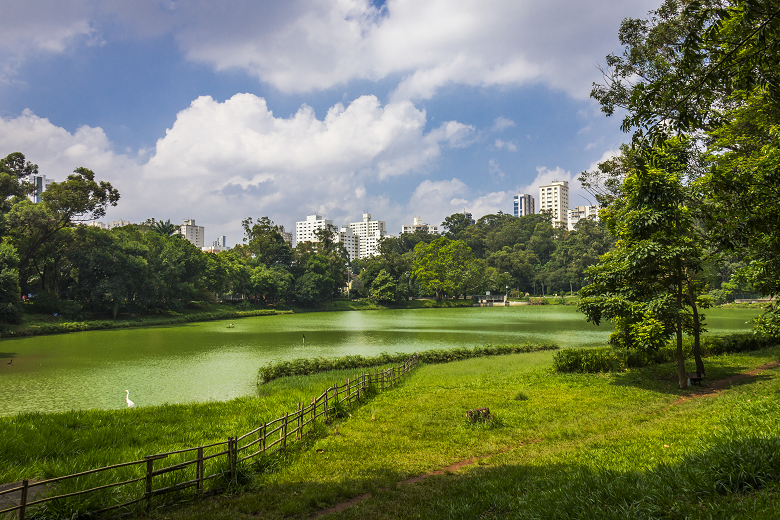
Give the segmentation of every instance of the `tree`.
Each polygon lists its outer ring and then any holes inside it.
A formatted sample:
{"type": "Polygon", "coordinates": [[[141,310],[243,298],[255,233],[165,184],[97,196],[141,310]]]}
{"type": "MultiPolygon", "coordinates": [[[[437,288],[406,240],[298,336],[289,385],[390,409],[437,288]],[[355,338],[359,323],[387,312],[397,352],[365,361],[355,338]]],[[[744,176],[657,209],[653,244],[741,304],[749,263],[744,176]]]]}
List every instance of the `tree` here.
{"type": "Polygon", "coordinates": [[[421,290],[428,294],[434,294],[439,301],[445,294],[454,295],[462,294],[468,289],[480,286],[478,278],[480,271],[469,247],[463,241],[453,241],[445,237],[440,237],[429,244],[419,243],[415,248],[412,276],[419,284],[421,290]]]}
{"type": "Polygon", "coordinates": [[[150,230],[158,233],[165,236],[172,236],[177,230],[179,227],[171,223],[170,218],[164,222],[162,220],[153,222],[150,227],[150,230]]]}
{"type": "Polygon", "coordinates": [[[19,268],[22,272],[39,249],[61,230],[77,223],[93,220],[103,217],[108,206],[116,206],[120,194],[106,181],[95,182],[95,174],[90,170],[79,167],[61,183],[52,182],[45,192],[41,194],[41,202],[36,204],[26,199],[18,201],[8,213],[8,222],[11,239],[19,253],[19,268]]]}
{"type": "Polygon", "coordinates": [[[395,300],[396,282],[388,272],[382,269],[372,282],[370,292],[370,299],[381,302],[390,302],[395,300]]]}
{"type": "Polygon", "coordinates": [[[445,218],[441,225],[445,232],[446,237],[452,239],[457,239],[460,235],[463,232],[470,226],[474,224],[473,220],[465,213],[455,213],[445,218]]]}
{"type": "MultiPolygon", "coordinates": [[[[696,276],[701,269],[701,248],[696,236],[691,211],[686,205],[687,191],[681,181],[686,165],[687,143],[683,140],[671,140],[664,148],[645,151],[645,159],[629,172],[623,186],[624,199],[617,200],[601,213],[608,229],[618,239],[615,249],[602,256],[598,264],[587,271],[594,281],[582,289],[579,307],[589,321],[599,324],[603,318],[614,322],[615,330],[610,337],[611,344],[625,348],[635,348],[651,352],[663,346],[674,335],[676,339],[679,386],[683,388],[688,386],[681,340],[686,329],[692,331],[697,341],[703,319],[698,313],[696,276]],[[693,320],[686,318],[686,306],[691,308],[693,320]]],[[[705,372],[697,347],[695,352],[697,371],[705,372]]]]}
{"type": "Polygon", "coordinates": [[[254,257],[256,261],[270,267],[276,264],[284,265],[289,267],[292,262],[293,254],[292,249],[283,238],[279,232],[279,226],[277,226],[267,217],[263,217],[254,222],[251,217],[243,220],[242,225],[244,229],[244,241],[248,250],[254,257]]]}

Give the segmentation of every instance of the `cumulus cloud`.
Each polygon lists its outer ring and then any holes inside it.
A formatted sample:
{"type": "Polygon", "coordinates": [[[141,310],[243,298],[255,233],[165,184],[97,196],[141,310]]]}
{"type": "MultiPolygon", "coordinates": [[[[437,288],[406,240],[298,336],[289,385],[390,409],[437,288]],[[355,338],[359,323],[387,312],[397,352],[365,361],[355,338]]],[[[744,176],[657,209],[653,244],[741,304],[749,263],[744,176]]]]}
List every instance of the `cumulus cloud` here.
{"type": "MultiPolygon", "coordinates": [[[[451,120],[425,133],[426,114],[408,102],[381,105],[374,96],[362,96],[346,106],[337,104],[320,120],[306,104],[288,118],[273,116],[264,99],[250,94],[238,94],[222,103],[203,96],[179,113],[173,125],[157,143],[148,161],[141,165],[127,155],[113,153],[110,141],[101,128],[82,127],[72,134],[27,110],[15,119],[0,120],[0,154],[22,151],[48,175],[60,180],[77,166],[87,166],[118,188],[123,197],[119,207],[110,211],[109,218],[142,221],[148,218],[194,219],[207,227],[207,235],[230,234],[236,239],[242,217],[267,215],[288,227],[310,213],[324,214],[335,222],[357,221],[367,205],[380,216],[384,213],[401,215],[404,205],[377,193],[369,193],[365,184],[373,183],[401,175],[426,172],[441,154],[442,148],[466,146],[474,129],[451,120]]],[[[458,191],[452,187],[450,198],[458,191]]]]}
{"type": "Polygon", "coordinates": [[[494,122],[490,130],[494,132],[499,132],[504,130],[508,128],[514,127],[516,126],[515,122],[510,119],[500,116],[494,120],[494,122]]]}
{"type": "Polygon", "coordinates": [[[4,44],[14,56],[30,49],[62,50],[75,36],[125,37],[127,31],[141,37],[172,34],[188,59],[213,66],[217,70],[240,68],[285,92],[304,92],[328,88],[354,80],[377,80],[390,77],[401,77],[392,100],[429,98],[447,84],[463,84],[478,87],[513,87],[539,81],[582,98],[587,97],[591,82],[600,78],[594,62],[615,49],[617,26],[625,16],[642,16],[657,5],[657,0],[640,0],[629,4],[616,0],[593,3],[559,0],[537,2],[530,0],[429,0],[389,0],[379,9],[368,0],[291,0],[284,2],[233,0],[218,2],[203,0],[117,2],[113,0],[75,0],[66,4],[56,0],[37,0],[17,3],[3,11],[5,26],[20,29],[9,34],[4,28],[4,44]]]}

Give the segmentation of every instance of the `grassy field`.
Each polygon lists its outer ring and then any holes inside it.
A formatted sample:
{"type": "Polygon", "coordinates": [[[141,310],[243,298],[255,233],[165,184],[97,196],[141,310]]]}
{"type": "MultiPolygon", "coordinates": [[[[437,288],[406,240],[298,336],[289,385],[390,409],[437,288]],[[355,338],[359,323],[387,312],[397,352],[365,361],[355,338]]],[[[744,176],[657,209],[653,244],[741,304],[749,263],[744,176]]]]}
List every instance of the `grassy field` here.
{"type": "MultiPolygon", "coordinates": [[[[780,415],[778,368],[737,383],[720,395],[673,404],[685,393],[675,389],[675,370],[670,364],[612,375],[562,375],[549,372],[550,352],[477,359],[423,367],[400,388],[374,398],[306,450],[297,453],[285,467],[261,476],[248,486],[248,493],[204,501],[185,508],[158,512],[161,518],[179,519],[236,518],[306,518],[317,511],[368,492],[371,498],[335,514],[331,518],[777,518],[780,513],[780,442],[775,428],[780,415]],[[436,475],[416,484],[397,486],[398,482],[474,457],[483,458],[476,464],[453,474],[436,475]],[[465,422],[465,410],[488,406],[496,417],[492,426],[475,426],[465,422]]],[[[755,353],[707,359],[709,379],[723,378],[780,359],[780,348],[755,353]]]]}
{"type": "MultiPolygon", "coordinates": [[[[675,367],[665,364],[617,374],[555,374],[550,371],[552,351],[472,359],[440,365],[421,366],[400,387],[372,398],[339,423],[332,424],[317,437],[290,451],[285,460],[261,467],[223,495],[155,511],[157,518],[183,519],[306,518],[318,511],[369,492],[372,497],[331,516],[337,518],[775,518],[780,516],[780,439],[775,429],[780,419],[780,368],[768,370],[731,386],[719,395],[676,402],[690,391],[677,391],[675,367]],[[408,485],[396,483],[476,457],[475,465],[408,485]],[[495,418],[490,425],[472,425],[465,420],[466,409],[489,407],[495,418]]],[[[245,431],[315,396],[326,387],[354,372],[347,371],[277,379],[261,387],[262,396],[219,403],[154,407],[116,412],[93,411],[46,415],[25,415],[0,419],[0,478],[6,482],[33,475],[45,477],[214,440],[245,431]]],[[[780,359],[780,347],[751,353],[707,358],[708,381],[725,378],[780,359]]]]}

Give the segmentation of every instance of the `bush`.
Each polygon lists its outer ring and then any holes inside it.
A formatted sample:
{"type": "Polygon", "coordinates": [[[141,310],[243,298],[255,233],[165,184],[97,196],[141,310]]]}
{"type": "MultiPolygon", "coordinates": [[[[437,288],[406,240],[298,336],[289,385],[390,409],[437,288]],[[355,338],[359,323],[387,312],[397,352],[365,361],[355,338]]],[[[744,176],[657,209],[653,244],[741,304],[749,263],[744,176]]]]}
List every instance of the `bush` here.
{"type": "MultiPolygon", "coordinates": [[[[390,354],[382,352],[379,356],[371,357],[365,357],[358,355],[346,356],[332,359],[322,358],[301,358],[288,361],[271,362],[258,370],[257,385],[263,384],[277,378],[298,375],[308,375],[325,371],[375,367],[395,363],[403,363],[411,354],[403,353],[390,354]]],[[[419,362],[432,364],[449,362],[477,357],[518,353],[525,353],[548,350],[556,350],[560,347],[553,344],[524,344],[522,345],[487,345],[475,348],[435,349],[418,353],[419,362]]]]}
{"type": "MultiPolygon", "coordinates": [[[[555,355],[553,363],[554,369],[559,372],[579,372],[590,373],[616,371],[631,367],[644,367],[649,365],[676,362],[676,343],[671,342],[657,351],[623,350],[614,350],[610,348],[592,349],[573,349],[561,351],[555,355]]],[[[720,337],[706,336],[701,338],[700,344],[702,357],[714,355],[752,351],[770,347],[780,343],[780,338],[754,333],[737,333],[720,337]]],[[[685,338],[683,344],[683,352],[686,359],[693,359],[693,338],[685,338]]]]}
{"type": "Polygon", "coordinates": [[[595,349],[571,349],[563,350],[555,354],[553,361],[553,368],[559,372],[568,372],[591,373],[615,371],[624,368],[624,364],[618,355],[618,353],[611,348],[597,348],[595,349]]]}

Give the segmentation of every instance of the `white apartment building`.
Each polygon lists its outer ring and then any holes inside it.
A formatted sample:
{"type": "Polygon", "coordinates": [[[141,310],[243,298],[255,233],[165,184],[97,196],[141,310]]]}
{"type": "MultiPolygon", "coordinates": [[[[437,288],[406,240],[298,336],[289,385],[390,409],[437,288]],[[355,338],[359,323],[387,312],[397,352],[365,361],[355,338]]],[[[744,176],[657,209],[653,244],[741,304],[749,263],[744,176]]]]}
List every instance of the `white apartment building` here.
{"type": "Polygon", "coordinates": [[[105,223],[97,221],[89,221],[91,222],[87,222],[83,223],[83,225],[92,227],[96,227],[102,229],[108,229],[107,225],[105,223]]]}
{"type": "Polygon", "coordinates": [[[296,245],[305,242],[318,242],[315,232],[320,229],[327,229],[328,226],[333,226],[333,221],[326,219],[319,215],[308,215],[305,221],[300,221],[296,222],[296,245]]]}
{"type": "Polygon", "coordinates": [[[569,201],[569,189],[567,181],[553,181],[550,185],[540,186],[540,195],[539,212],[549,212],[552,217],[552,224],[555,226],[568,225],[569,201]]]}
{"type": "Polygon", "coordinates": [[[121,220],[116,220],[106,225],[106,229],[111,229],[131,225],[131,221],[121,220]]]}
{"type": "Polygon", "coordinates": [[[31,174],[27,177],[26,181],[31,183],[35,186],[35,191],[29,195],[30,200],[35,203],[41,202],[41,194],[46,191],[49,186],[53,181],[53,179],[48,179],[45,175],[39,174],[31,174]]]}
{"type": "Polygon", "coordinates": [[[338,242],[343,244],[348,254],[350,262],[351,261],[359,258],[359,244],[360,240],[358,236],[355,235],[351,227],[347,225],[343,225],[339,227],[338,236],[338,242]]]}
{"type": "Polygon", "coordinates": [[[293,243],[293,238],[292,233],[288,232],[286,232],[284,227],[283,225],[279,225],[277,229],[278,233],[282,236],[283,239],[291,248],[293,243]]]}
{"type": "Polygon", "coordinates": [[[592,205],[590,206],[577,206],[569,210],[568,227],[569,231],[574,230],[574,227],[579,220],[583,218],[589,218],[598,222],[598,217],[599,205],[592,205]]]}
{"type": "Polygon", "coordinates": [[[438,226],[425,223],[422,220],[420,216],[414,217],[412,225],[403,225],[401,233],[413,233],[419,230],[423,230],[430,234],[438,234],[438,226]]]}
{"type": "Polygon", "coordinates": [[[535,213],[535,201],[533,197],[529,194],[518,194],[514,196],[514,216],[518,217],[530,215],[535,213]]]}
{"type": "Polygon", "coordinates": [[[378,255],[379,251],[378,247],[381,240],[387,234],[385,221],[380,221],[372,220],[370,213],[364,213],[362,222],[350,223],[350,227],[359,240],[359,250],[358,257],[360,259],[378,255]]]}
{"type": "Polygon", "coordinates": [[[197,247],[202,249],[204,246],[204,226],[197,226],[194,219],[184,219],[182,225],[180,225],[178,230],[173,233],[180,234],[187,240],[197,247]]]}

